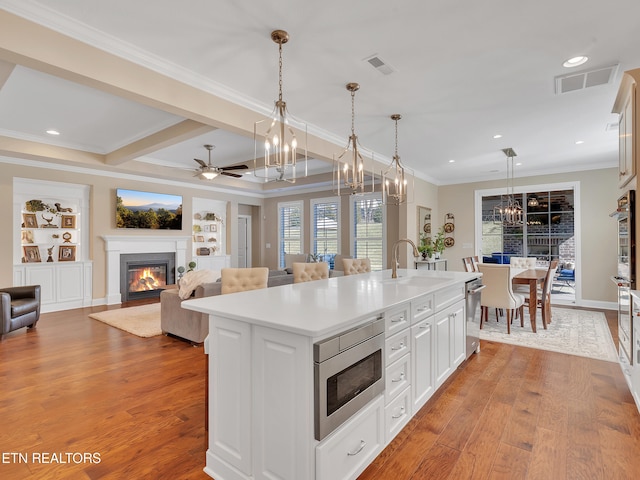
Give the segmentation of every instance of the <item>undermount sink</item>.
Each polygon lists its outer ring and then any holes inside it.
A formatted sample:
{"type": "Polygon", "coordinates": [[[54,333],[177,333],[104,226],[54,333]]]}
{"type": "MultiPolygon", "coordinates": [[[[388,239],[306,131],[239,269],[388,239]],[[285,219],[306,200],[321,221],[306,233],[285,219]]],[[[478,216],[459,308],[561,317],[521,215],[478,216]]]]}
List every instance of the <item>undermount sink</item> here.
{"type": "Polygon", "coordinates": [[[399,276],[396,278],[387,278],[382,280],[381,283],[386,284],[393,284],[410,285],[424,287],[430,287],[438,285],[450,281],[446,278],[437,278],[421,276],[399,276]]]}

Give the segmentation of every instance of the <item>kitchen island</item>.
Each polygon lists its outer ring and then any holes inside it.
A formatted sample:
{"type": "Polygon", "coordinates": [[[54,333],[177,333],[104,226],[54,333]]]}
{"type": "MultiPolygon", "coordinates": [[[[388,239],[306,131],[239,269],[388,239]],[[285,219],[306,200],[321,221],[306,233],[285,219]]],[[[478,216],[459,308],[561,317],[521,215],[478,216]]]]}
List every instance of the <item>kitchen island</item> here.
{"type": "Polygon", "coordinates": [[[477,273],[401,270],[397,279],[391,279],[390,271],[376,272],[185,301],[183,307],[211,315],[207,349],[209,356],[209,437],[205,472],[217,480],[270,478],[295,479],[338,479],[355,478],[373,460],[465,358],[465,327],[464,312],[465,282],[478,277],[477,273]],[[345,422],[319,441],[315,423],[314,344],[371,323],[383,323],[384,346],[381,361],[384,390],[345,422]]]}

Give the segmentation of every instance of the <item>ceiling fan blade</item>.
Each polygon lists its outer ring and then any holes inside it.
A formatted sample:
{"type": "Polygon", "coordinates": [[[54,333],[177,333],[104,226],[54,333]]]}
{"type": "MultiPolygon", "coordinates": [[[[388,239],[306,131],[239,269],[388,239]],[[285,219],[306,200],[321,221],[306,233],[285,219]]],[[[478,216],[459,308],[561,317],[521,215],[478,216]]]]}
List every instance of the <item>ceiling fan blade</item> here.
{"type": "Polygon", "coordinates": [[[244,170],[248,169],[248,166],[246,165],[236,165],[238,166],[221,167],[222,169],[227,171],[230,170],[244,170]]]}
{"type": "Polygon", "coordinates": [[[222,171],[221,174],[224,175],[236,178],[240,178],[244,175],[241,175],[224,171],[222,171]]]}
{"type": "Polygon", "coordinates": [[[195,161],[201,166],[205,168],[207,167],[207,164],[203,161],[199,159],[195,159],[194,157],[194,161],[195,161]]]}

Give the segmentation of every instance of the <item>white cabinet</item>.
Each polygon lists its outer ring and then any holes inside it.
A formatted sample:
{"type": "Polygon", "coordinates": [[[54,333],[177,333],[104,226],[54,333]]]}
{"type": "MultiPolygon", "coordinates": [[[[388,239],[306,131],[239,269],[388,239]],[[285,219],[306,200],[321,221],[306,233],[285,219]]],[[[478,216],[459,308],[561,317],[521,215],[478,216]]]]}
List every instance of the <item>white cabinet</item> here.
{"type": "Polygon", "coordinates": [[[417,412],[426,402],[431,397],[435,390],[433,353],[434,351],[434,339],[433,318],[426,318],[411,327],[412,349],[412,376],[413,398],[413,411],[417,412]]]}
{"type": "Polygon", "coordinates": [[[618,184],[620,188],[627,186],[631,180],[635,178],[638,159],[637,142],[639,131],[639,126],[636,117],[638,114],[638,106],[637,85],[640,80],[640,69],[635,69],[624,73],[613,108],[613,113],[619,113],[619,180],[618,184]]]}
{"type": "MultiPolygon", "coordinates": [[[[355,479],[382,450],[385,446],[384,423],[384,406],[383,397],[381,396],[370,403],[351,419],[348,423],[325,439],[316,449],[316,480],[344,480],[355,479]]],[[[290,477],[294,478],[308,478],[306,477],[290,477]]]]}
{"type": "Polygon", "coordinates": [[[230,255],[211,255],[207,256],[196,256],[192,259],[196,262],[196,270],[210,270],[219,271],[223,268],[227,268],[231,266],[230,261],[230,255]]]}
{"type": "Polygon", "coordinates": [[[249,476],[252,471],[251,444],[251,397],[252,393],[251,378],[251,326],[246,323],[217,317],[215,321],[210,323],[208,363],[211,380],[209,384],[209,440],[208,444],[209,454],[222,461],[216,463],[219,470],[214,471],[216,478],[237,478],[226,471],[227,468],[235,469],[249,476]]]}
{"type": "Polygon", "coordinates": [[[463,302],[457,302],[453,308],[452,315],[453,317],[451,326],[452,330],[452,363],[453,369],[457,367],[466,359],[466,330],[464,304],[463,302]]]}
{"type": "Polygon", "coordinates": [[[385,377],[385,440],[387,444],[391,441],[410,419],[412,414],[412,392],[411,388],[412,374],[412,359],[411,350],[412,344],[410,327],[412,319],[411,303],[404,303],[385,312],[385,377]]]}
{"type": "Polygon", "coordinates": [[[437,312],[434,319],[436,352],[435,357],[435,368],[436,388],[440,387],[457,366],[463,362],[465,358],[466,338],[464,328],[464,301],[459,301],[441,311],[437,312]]]}

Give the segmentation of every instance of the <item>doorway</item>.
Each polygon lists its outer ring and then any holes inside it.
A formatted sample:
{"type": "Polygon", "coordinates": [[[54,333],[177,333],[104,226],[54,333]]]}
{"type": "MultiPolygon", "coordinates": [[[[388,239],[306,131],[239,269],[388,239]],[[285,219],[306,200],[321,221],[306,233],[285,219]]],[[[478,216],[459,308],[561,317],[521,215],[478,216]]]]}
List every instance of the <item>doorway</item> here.
{"type": "Polygon", "coordinates": [[[252,259],[251,246],[251,215],[238,215],[238,268],[248,268],[252,266],[251,257],[252,259]]]}

